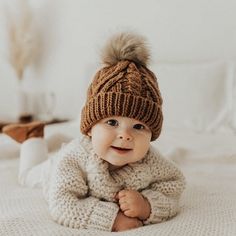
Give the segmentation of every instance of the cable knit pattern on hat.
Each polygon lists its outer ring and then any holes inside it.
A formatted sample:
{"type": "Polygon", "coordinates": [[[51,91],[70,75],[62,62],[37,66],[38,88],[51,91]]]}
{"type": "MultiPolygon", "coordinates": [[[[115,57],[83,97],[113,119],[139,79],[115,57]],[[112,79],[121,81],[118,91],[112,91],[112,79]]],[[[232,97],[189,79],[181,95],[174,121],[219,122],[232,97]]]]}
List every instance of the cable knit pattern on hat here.
{"type": "Polygon", "coordinates": [[[59,158],[52,175],[49,187],[48,200],[50,213],[55,221],[65,226],[74,228],[95,229],[111,231],[115,219],[119,210],[119,207],[114,197],[116,193],[122,189],[132,189],[140,192],[149,200],[151,207],[151,215],[143,224],[155,223],[164,221],[178,213],[179,209],[179,199],[185,185],[185,181],[182,174],[175,165],[166,160],[155,150],[151,146],[145,157],[141,160],[135,163],[127,165],[117,170],[109,171],[108,167],[108,163],[98,157],[93,151],[90,139],[85,136],[81,139],[75,139],[60,151],[59,158]]]}

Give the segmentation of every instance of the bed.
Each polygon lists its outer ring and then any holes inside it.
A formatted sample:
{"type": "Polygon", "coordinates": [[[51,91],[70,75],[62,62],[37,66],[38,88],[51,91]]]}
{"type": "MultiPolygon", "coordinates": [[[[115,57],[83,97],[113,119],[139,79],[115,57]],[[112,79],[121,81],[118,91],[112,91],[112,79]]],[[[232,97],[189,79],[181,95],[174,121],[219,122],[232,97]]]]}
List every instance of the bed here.
{"type": "MultiPolygon", "coordinates": [[[[19,145],[1,133],[0,138],[0,235],[25,235],[94,235],[154,235],[165,236],[169,235],[182,236],[193,235],[231,236],[236,235],[236,186],[235,182],[236,176],[236,135],[231,132],[210,133],[176,130],[178,129],[167,129],[162,132],[161,138],[153,143],[167,158],[173,161],[181,168],[185,175],[187,180],[187,186],[181,200],[181,213],[174,218],[164,223],[142,227],[137,229],[124,232],[115,233],[96,231],[72,229],[59,225],[52,220],[47,209],[47,204],[43,197],[41,189],[32,189],[20,186],[17,181],[17,175],[19,160],[19,145]]],[[[48,125],[45,130],[48,145],[51,155],[58,149],[62,142],[67,142],[73,137],[79,135],[79,121],[74,121],[60,124],[48,125]]]]}

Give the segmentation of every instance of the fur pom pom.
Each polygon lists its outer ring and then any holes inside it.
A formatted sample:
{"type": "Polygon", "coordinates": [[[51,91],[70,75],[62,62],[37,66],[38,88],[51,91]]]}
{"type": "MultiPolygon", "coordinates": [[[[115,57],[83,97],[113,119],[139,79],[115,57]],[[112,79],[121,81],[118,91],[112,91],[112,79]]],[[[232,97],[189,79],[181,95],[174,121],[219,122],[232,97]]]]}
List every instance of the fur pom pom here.
{"type": "Polygon", "coordinates": [[[122,60],[129,60],[142,65],[147,66],[148,63],[150,58],[150,54],[147,46],[145,38],[139,35],[132,33],[120,33],[115,35],[109,40],[105,46],[102,51],[102,62],[106,65],[110,66],[115,64],[122,60]]]}

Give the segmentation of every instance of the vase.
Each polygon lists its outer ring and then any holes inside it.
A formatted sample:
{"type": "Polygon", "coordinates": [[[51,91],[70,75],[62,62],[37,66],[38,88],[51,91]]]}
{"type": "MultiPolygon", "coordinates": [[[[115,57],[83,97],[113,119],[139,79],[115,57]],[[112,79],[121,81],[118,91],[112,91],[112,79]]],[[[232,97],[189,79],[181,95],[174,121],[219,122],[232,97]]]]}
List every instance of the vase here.
{"type": "Polygon", "coordinates": [[[39,120],[41,120],[47,122],[51,121],[53,118],[53,111],[55,107],[56,99],[55,94],[51,91],[44,91],[46,90],[39,92],[34,94],[35,116],[35,118],[39,120]]]}
{"type": "Polygon", "coordinates": [[[24,123],[29,122],[33,120],[33,116],[32,111],[30,104],[30,100],[26,88],[25,90],[23,80],[19,80],[18,87],[18,99],[17,103],[18,110],[17,115],[18,113],[18,118],[19,122],[24,123]]]}

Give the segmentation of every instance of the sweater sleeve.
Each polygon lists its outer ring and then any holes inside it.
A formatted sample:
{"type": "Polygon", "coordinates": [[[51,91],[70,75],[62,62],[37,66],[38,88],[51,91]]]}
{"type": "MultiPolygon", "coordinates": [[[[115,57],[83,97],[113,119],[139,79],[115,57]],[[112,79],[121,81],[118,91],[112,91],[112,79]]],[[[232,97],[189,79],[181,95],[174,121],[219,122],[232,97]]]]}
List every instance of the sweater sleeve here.
{"type": "Polygon", "coordinates": [[[148,188],[142,191],[143,196],[149,201],[151,208],[151,213],[148,219],[144,220],[144,224],[149,224],[162,222],[176,215],[179,211],[179,203],[180,197],[185,187],[185,179],[182,173],[175,165],[170,162],[166,160],[157,153],[158,158],[152,158],[157,160],[152,162],[151,169],[152,173],[154,173],[154,179],[148,188]]]}
{"type": "Polygon", "coordinates": [[[107,231],[111,231],[113,224],[118,212],[119,208],[116,203],[102,201],[99,199],[88,195],[88,187],[86,183],[86,178],[79,162],[79,157],[70,152],[66,153],[64,151],[64,156],[57,164],[51,180],[49,192],[49,210],[52,217],[58,223],[68,227],[74,228],[95,229],[107,231]]]}

